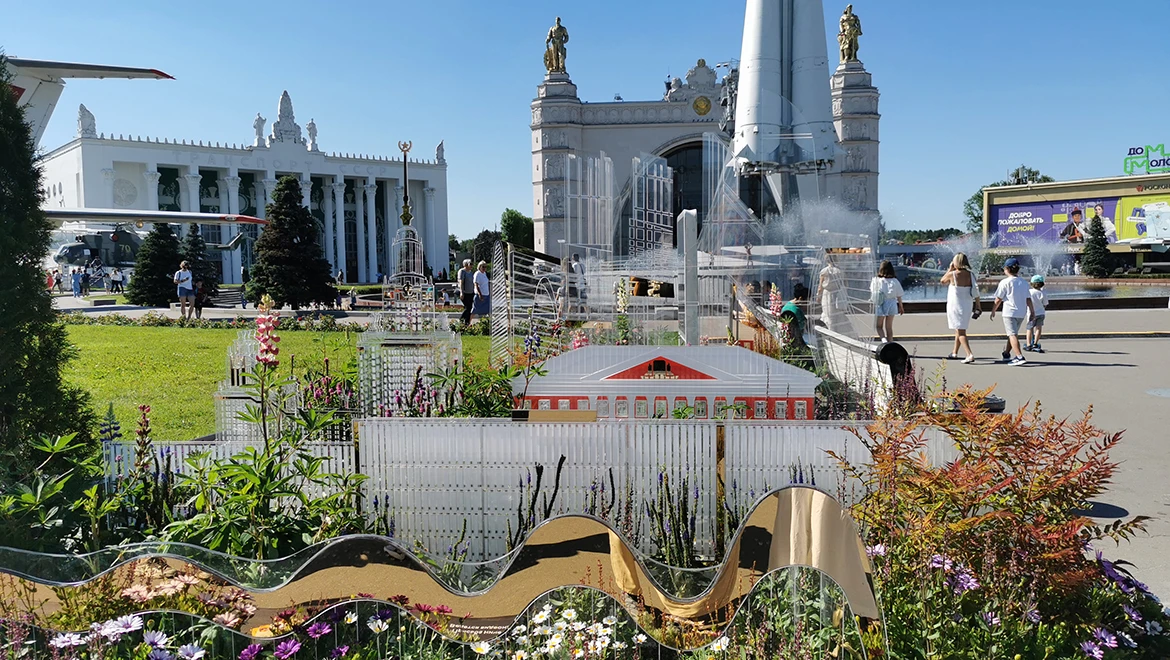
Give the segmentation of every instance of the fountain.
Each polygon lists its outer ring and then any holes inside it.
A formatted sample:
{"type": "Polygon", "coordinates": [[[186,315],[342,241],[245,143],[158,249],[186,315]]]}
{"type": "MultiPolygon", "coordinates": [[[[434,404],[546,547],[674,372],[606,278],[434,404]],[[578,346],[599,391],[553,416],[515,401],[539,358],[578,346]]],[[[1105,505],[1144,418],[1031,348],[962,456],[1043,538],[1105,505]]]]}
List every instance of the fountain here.
{"type": "Polygon", "coordinates": [[[1053,262],[1056,255],[1067,253],[1062,244],[1050,240],[1022,238],[1023,247],[1026,251],[1027,256],[1031,257],[1033,273],[1047,276],[1053,272],[1053,262]]]}

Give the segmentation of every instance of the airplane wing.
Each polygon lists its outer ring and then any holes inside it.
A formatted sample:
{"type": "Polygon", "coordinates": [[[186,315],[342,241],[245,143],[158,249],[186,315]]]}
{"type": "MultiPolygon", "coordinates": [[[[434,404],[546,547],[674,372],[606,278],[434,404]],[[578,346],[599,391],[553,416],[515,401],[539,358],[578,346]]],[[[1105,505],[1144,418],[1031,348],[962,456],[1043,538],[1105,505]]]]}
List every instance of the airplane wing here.
{"type": "Polygon", "coordinates": [[[175,79],[170,75],[156,69],[61,62],[15,58],[6,58],[7,66],[12,77],[10,83],[16,93],[18,106],[25,108],[25,117],[32,127],[34,144],[38,144],[64,88],[64,79],[75,78],[103,79],[108,78],[141,79],[175,79]]]}
{"type": "Polygon", "coordinates": [[[13,75],[25,74],[47,82],[55,82],[61,79],[72,78],[94,78],[98,79],[111,78],[136,79],[140,78],[163,79],[175,79],[168,74],[157,69],[62,62],[16,58],[8,58],[7,63],[13,75]]]}
{"type": "Polygon", "coordinates": [[[141,225],[147,223],[222,225],[249,224],[262,226],[267,224],[266,220],[244,215],[164,211],[152,211],[127,209],[71,208],[46,208],[42,210],[49,220],[59,225],[65,222],[92,222],[123,223],[141,225]]]}

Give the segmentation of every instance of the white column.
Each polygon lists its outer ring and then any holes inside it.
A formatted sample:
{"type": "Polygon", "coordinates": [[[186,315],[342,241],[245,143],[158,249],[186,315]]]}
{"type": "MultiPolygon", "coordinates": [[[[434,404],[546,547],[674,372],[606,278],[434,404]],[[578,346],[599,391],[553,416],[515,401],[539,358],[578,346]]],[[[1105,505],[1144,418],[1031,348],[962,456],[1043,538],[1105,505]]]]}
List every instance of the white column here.
{"type": "Polygon", "coordinates": [[[266,219],[266,207],[264,187],[263,182],[257,182],[253,184],[253,203],[256,209],[256,217],[260,219],[266,219]]]}
{"type": "Polygon", "coordinates": [[[355,282],[361,282],[368,281],[366,258],[366,224],[363,220],[364,212],[364,197],[361,184],[356,179],[353,186],[355,194],[355,212],[357,263],[355,282]]]}
{"type": "Polygon", "coordinates": [[[367,252],[367,267],[366,272],[368,281],[373,282],[377,281],[376,275],[378,271],[377,248],[376,203],[376,183],[371,176],[364,187],[366,196],[367,252]]]}
{"type": "Polygon", "coordinates": [[[311,195],[312,183],[311,178],[306,175],[299,180],[302,188],[302,205],[311,210],[311,195]]]}
{"type": "Polygon", "coordinates": [[[323,184],[324,238],[323,250],[325,258],[329,263],[331,267],[331,274],[336,274],[336,267],[334,237],[334,209],[333,196],[328,189],[328,184],[323,184]]]}
{"type": "Polygon", "coordinates": [[[271,175],[262,181],[264,188],[264,196],[265,204],[272,204],[274,192],[278,181],[274,176],[271,175]]]}
{"type": "MultiPolygon", "coordinates": [[[[200,212],[200,190],[201,177],[197,172],[180,175],[186,186],[186,204],[180,204],[180,208],[184,211],[196,213],[200,212]]],[[[181,237],[185,237],[189,228],[189,224],[180,224],[178,235],[181,237]]],[[[181,195],[181,202],[183,198],[181,195]]]]}
{"type": "Polygon", "coordinates": [[[184,210],[197,213],[200,211],[200,186],[202,178],[200,174],[196,173],[190,173],[181,176],[186,181],[187,193],[187,206],[184,210]]]}
{"type": "Polygon", "coordinates": [[[420,239],[425,247],[426,260],[434,272],[442,269],[435,266],[439,263],[447,262],[445,250],[442,262],[436,260],[437,255],[435,254],[434,245],[427,246],[427,237],[432,238],[431,243],[435,242],[433,235],[435,197],[436,189],[432,187],[424,187],[425,203],[424,215],[425,219],[425,236],[420,236],[420,239]]]}
{"type": "Polygon", "coordinates": [[[143,173],[145,182],[147,205],[147,210],[155,211],[159,210],[158,195],[158,185],[160,174],[158,171],[148,170],[143,173]]]}
{"type": "Polygon", "coordinates": [[[116,171],[112,168],[104,168],[102,171],[105,183],[106,208],[114,208],[114,196],[113,185],[116,178],[116,171]]]}
{"type": "MultiPolygon", "coordinates": [[[[343,271],[347,270],[345,238],[344,205],[344,197],[345,185],[343,177],[338,177],[336,182],[331,185],[334,195],[335,227],[336,249],[334,276],[338,270],[343,271]]],[[[346,272],[347,279],[350,274],[346,272]]]]}
{"type": "MultiPolygon", "coordinates": [[[[221,283],[228,284],[233,283],[232,274],[234,269],[233,262],[233,251],[220,250],[221,270],[221,283]]],[[[222,215],[230,213],[228,209],[230,202],[226,182],[222,176],[215,181],[218,193],[219,211],[222,215]]],[[[235,232],[235,225],[220,225],[220,243],[225,244],[230,241],[235,232]]]]}
{"type": "MultiPolygon", "coordinates": [[[[220,180],[221,193],[226,194],[226,212],[233,215],[238,215],[240,211],[239,206],[239,186],[242,178],[235,175],[233,171],[229,171],[229,175],[220,180]]],[[[237,284],[241,282],[242,250],[247,248],[241,247],[225,253],[225,283],[237,284]]],[[[227,225],[226,230],[226,235],[223,239],[225,243],[229,242],[242,230],[236,225],[227,225]]]]}

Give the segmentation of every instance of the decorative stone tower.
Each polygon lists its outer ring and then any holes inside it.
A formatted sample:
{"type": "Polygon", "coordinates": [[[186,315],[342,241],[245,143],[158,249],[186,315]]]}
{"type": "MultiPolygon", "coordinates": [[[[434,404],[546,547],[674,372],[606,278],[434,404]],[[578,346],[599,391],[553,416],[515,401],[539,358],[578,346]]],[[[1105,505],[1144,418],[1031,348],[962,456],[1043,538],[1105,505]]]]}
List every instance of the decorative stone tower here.
{"type": "Polygon", "coordinates": [[[830,177],[838,180],[829,188],[831,193],[839,196],[853,209],[878,213],[879,137],[878,89],[872,85],[872,77],[860,61],[854,60],[841,63],[831,77],[832,114],[842,153],[838,158],[830,177]]]}
{"type": "Polygon", "coordinates": [[[577,95],[577,88],[566,73],[549,73],[538,87],[538,96],[532,103],[532,142],[534,185],[534,222],[535,250],[560,256],[557,240],[565,238],[566,194],[564,178],[566,155],[581,145],[581,102],[577,95]]]}
{"type": "Polygon", "coordinates": [[[532,105],[532,135],[535,250],[561,257],[558,239],[565,239],[566,198],[565,181],[566,155],[582,146],[581,128],[582,104],[577,95],[577,87],[572,82],[565,68],[565,44],[568,40],[568,33],[558,18],[547,37],[544,61],[547,72],[532,105]]]}

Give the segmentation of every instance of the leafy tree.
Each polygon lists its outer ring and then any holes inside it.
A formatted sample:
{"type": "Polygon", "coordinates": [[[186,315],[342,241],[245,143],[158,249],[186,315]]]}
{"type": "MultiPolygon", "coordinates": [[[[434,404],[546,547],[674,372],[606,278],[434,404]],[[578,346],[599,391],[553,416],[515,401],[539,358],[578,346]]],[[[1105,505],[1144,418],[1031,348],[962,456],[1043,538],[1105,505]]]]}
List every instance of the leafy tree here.
{"type": "Polygon", "coordinates": [[[183,259],[179,242],[170,225],[158,222],[144,240],[138,251],[132,276],[127,288],[127,298],[132,304],[155,307],[165,307],[177,300],[177,289],[174,283],[174,275],[183,259]]]}
{"type": "Polygon", "coordinates": [[[530,249],[534,249],[534,226],[532,218],[524,215],[515,209],[508,208],[502,213],[500,227],[504,241],[530,249]]]}
{"type": "Polygon", "coordinates": [[[95,420],[84,391],[67,385],[61,376],[65,365],[75,354],[64,327],[53,308],[41,264],[50,247],[51,225],[40,208],[43,201],[42,174],[34,159],[35,147],[31,132],[10,85],[5,57],[0,53],[0,283],[0,393],[0,455],[8,454],[0,471],[0,483],[10,483],[3,470],[22,471],[34,462],[33,438],[78,432],[77,439],[89,440],[95,420]]]}
{"type": "Polygon", "coordinates": [[[885,243],[891,240],[899,241],[906,244],[925,243],[943,241],[963,235],[963,230],[954,227],[930,230],[887,230],[882,235],[882,242],[885,243]]]}
{"type": "MultiPolygon", "coordinates": [[[[1042,174],[1035,169],[1022,165],[1009,173],[1008,178],[989,184],[983,187],[1022,185],[1030,183],[1043,183],[1056,181],[1052,177],[1042,174]]],[[[967,228],[968,232],[981,234],[983,225],[983,188],[979,188],[963,205],[963,214],[967,221],[967,228]]]]}
{"type": "Polygon", "coordinates": [[[302,205],[302,194],[299,178],[285,175],[278,183],[266,213],[268,223],[255,244],[255,259],[247,289],[247,298],[257,303],[264,294],[271,296],[277,305],[287,305],[295,309],[317,302],[326,303],[335,300],[335,291],[330,281],[330,268],[319,243],[316,222],[308,209],[302,205]]]}
{"type": "Polygon", "coordinates": [[[214,266],[209,260],[205,242],[198,224],[190,224],[188,233],[182,242],[181,251],[182,259],[188,261],[193,275],[193,283],[203,282],[205,291],[210,296],[217,292],[219,283],[218,274],[214,266]]]}
{"type": "Polygon", "coordinates": [[[484,229],[474,239],[472,250],[472,254],[473,266],[481,260],[491,263],[493,249],[495,244],[503,239],[501,232],[484,229]]]}
{"type": "Polygon", "coordinates": [[[1082,271],[1084,275],[1097,278],[1104,277],[1108,274],[1109,270],[1110,255],[1106,235],[1100,218],[1094,217],[1089,224],[1088,236],[1081,256],[1082,271]]]}
{"type": "Polygon", "coordinates": [[[449,244],[448,246],[450,251],[459,252],[461,243],[455,234],[449,234],[449,244]]]}

